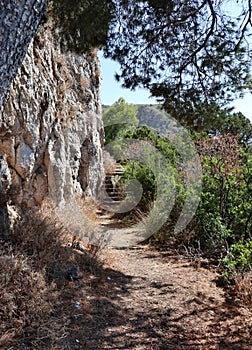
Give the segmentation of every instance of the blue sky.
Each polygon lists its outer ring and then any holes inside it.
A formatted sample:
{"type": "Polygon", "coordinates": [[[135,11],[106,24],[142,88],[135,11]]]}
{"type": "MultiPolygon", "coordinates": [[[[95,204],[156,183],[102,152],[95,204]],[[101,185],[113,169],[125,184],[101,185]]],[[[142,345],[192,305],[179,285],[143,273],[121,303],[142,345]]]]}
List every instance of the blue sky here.
{"type": "MultiPolygon", "coordinates": [[[[121,88],[120,84],[115,80],[114,75],[116,71],[119,72],[119,65],[115,62],[111,60],[103,58],[100,51],[99,55],[101,62],[101,66],[103,79],[102,84],[102,103],[105,105],[110,105],[117,101],[122,96],[128,103],[132,103],[141,104],[139,103],[147,104],[156,103],[156,100],[154,98],[150,98],[150,95],[148,91],[143,89],[137,89],[133,91],[126,89],[121,88]]],[[[235,107],[235,111],[240,111],[247,117],[252,121],[252,94],[248,92],[242,100],[237,100],[233,102],[233,106],[235,107]]]]}

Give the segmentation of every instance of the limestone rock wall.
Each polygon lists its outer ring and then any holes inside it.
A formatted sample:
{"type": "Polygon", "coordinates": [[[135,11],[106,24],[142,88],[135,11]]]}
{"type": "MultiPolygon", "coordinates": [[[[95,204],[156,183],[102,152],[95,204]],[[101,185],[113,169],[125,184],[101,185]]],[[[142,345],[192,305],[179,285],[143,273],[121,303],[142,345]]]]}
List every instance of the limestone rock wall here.
{"type": "Polygon", "coordinates": [[[100,65],[95,51],[87,55],[78,55],[71,53],[63,53],[54,38],[49,23],[46,27],[41,28],[30,45],[24,61],[12,85],[11,92],[0,112],[0,154],[7,162],[12,185],[16,192],[16,201],[21,205],[29,206],[39,205],[45,196],[50,196],[58,204],[68,200],[73,193],[95,195],[98,190],[103,178],[103,171],[101,147],[103,142],[103,127],[101,117],[100,90],[100,65]]]}

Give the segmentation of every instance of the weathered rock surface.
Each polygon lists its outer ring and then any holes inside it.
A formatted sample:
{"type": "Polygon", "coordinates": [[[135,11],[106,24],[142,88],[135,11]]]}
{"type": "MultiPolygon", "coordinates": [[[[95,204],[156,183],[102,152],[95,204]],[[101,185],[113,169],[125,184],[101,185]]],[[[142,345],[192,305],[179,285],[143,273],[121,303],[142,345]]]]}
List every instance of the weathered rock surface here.
{"type": "Polygon", "coordinates": [[[63,52],[54,38],[49,23],[45,27],[41,28],[30,45],[23,63],[14,81],[9,95],[0,113],[0,153],[6,160],[11,177],[10,181],[17,192],[15,199],[19,205],[31,206],[40,205],[44,197],[49,195],[57,204],[64,203],[76,192],[80,195],[95,195],[98,190],[103,178],[103,170],[101,146],[103,142],[103,127],[101,117],[100,92],[100,66],[95,51],[86,56],[63,52]]]}
{"type": "Polygon", "coordinates": [[[49,0],[16,0],[8,1],[0,0],[0,49],[1,53],[0,58],[0,107],[1,107],[9,91],[11,83],[16,74],[18,69],[24,58],[29,44],[37,30],[38,27],[46,13],[46,6],[49,0]]]}

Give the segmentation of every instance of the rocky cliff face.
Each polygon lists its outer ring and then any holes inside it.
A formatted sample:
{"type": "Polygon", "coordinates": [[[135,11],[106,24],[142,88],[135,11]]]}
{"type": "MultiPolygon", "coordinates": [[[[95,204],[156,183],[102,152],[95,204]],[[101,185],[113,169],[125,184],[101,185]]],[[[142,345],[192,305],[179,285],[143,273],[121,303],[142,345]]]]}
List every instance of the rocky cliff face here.
{"type": "Polygon", "coordinates": [[[54,39],[48,23],[47,27],[41,28],[30,45],[24,61],[12,85],[11,91],[0,113],[0,169],[1,179],[5,187],[11,183],[17,194],[15,199],[18,203],[29,207],[40,204],[45,196],[49,196],[58,204],[63,203],[71,197],[75,192],[79,194],[95,195],[101,183],[103,175],[101,147],[103,140],[103,129],[101,117],[100,92],[100,67],[95,51],[86,56],[63,52],[54,39]]]}

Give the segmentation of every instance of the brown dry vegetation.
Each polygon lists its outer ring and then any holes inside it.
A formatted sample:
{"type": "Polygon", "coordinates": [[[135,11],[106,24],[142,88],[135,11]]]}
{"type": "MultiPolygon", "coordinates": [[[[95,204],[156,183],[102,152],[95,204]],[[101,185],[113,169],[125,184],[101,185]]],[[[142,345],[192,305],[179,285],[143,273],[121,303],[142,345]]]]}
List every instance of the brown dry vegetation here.
{"type": "MultiPolygon", "coordinates": [[[[94,258],[91,251],[84,253],[72,248],[71,244],[74,238],[68,231],[64,229],[53,212],[53,208],[49,203],[41,212],[32,210],[22,213],[22,219],[17,220],[14,226],[12,234],[8,241],[0,241],[0,288],[1,292],[0,303],[0,346],[11,344],[15,343],[17,338],[34,339],[35,343],[42,344],[44,338],[54,342],[58,337],[58,322],[55,330],[51,327],[54,321],[53,312],[61,302],[62,294],[65,289],[70,291],[76,287],[75,283],[71,283],[71,276],[77,275],[76,284],[81,278],[83,273],[93,273],[100,269],[98,259],[94,258]]],[[[25,343],[20,347],[25,349],[25,343]]]]}
{"type": "Polygon", "coordinates": [[[0,346],[2,350],[21,349],[91,349],[133,349],[137,350],[202,349],[251,349],[252,314],[247,303],[251,303],[250,276],[239,280],[231,295],[218,285],[219,273],[204,260],[199,264],[192,260],[181,256],[173,250],[160,250],[152,248],[148,245],[125,249],[104,249],[94,256],[90,250],[82,251],[71,246],[74,237],[61,226],[51,207],[47,205],[42,212],[27,211],[21,221],[17,221],[11,239],[7,241],[1,241],[0,250],[0,286],[1,290],[0,303],[0,346]],[[243,301],[240,296],[246,296],[243,301]]]}

